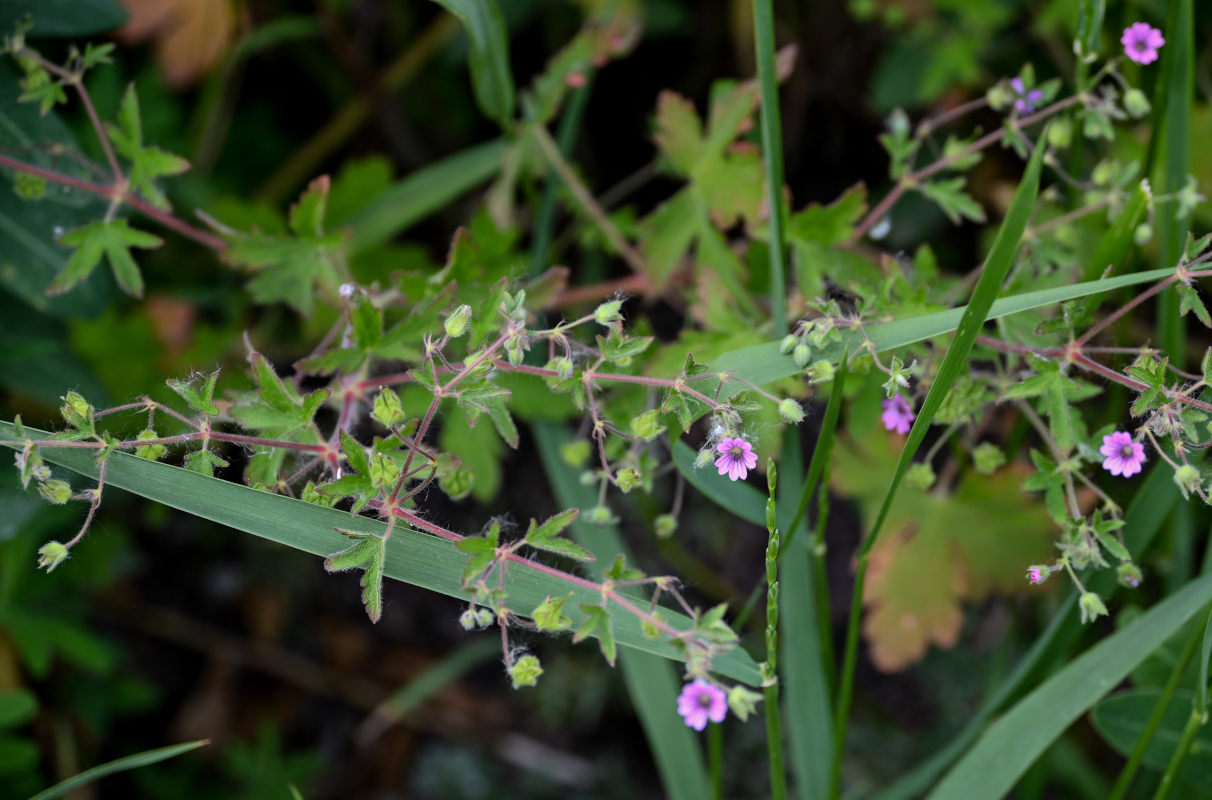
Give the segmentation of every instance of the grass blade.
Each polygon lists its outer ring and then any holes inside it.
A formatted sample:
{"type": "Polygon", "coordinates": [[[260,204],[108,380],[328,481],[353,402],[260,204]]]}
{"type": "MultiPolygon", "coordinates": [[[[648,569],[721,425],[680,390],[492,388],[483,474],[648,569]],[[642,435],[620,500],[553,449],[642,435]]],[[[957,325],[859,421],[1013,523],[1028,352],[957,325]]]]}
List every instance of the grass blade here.
{"type": "MultiPolygon", "coordinates": [[[[667,795],[675,800],[700,800],[710,796],[710,780],[696,738],[676,712],[681,683],[673,667],[650,654],[633,651],[619,654],[619,663],[636,713],[644,729],[667,795]]],[[[597,497],[593,488],[581,484],[575,471],[569,469],[559,453],[559,446],[570,438],[565,430],[551,423],[534,423],[534,437],[548,477],[559,504],[581,508],[596,505],[597,497]]],[[[609,566],[609,561],[615,554],[624,553],[632,561],[616,527],[597,527],[577,519],[572,525],[573,538],[598,556],[598,561],[591,567],[599,572],[609,566]]]]}
{"type": "MultiPolygon", "coordinates": [[[[165,464],[149,461],[121,451],[110,455],[106,477],[107,488],[119,488],[234,529],[324,557],[348,547],[348,540],[334,529],[338,528],[382,536],[387,526],[379,521],[265,492],[165,464]]],[[[468,559],[451,542],[397,525],[387,547],[384,575],[465,601],[469,596],[460,580],[468,559]]],[[[572,586],[557,578],[515,567],[511,574],[510,604],[519,609],[535,608],[548,596],[572,595],[565,613],[578,625],[586,616],[576,606],[600,602],[599,594],[587,588],[572,586]]],[[[613,624],[617,643],[670,659],[681,660],[677,650],[665,642],[646,639],[638,619],[620,613],[613,624]]],[[[716,672],[750,685],[759,685],[761,676],[753,659],[739,647],[715,661],[716,672]]],[[[46,448],[42,453],[45,460],[95,479],[97,472],[90,450],[46,448]]],[[[670,624],[678,629],[690,628],[690,619],[671,609],[662,609],[670,624]]],[[[0,437],[11,440],[15,434],[11,423],[0,421],[0,437]]],[[[27,426],[28,435],[42,435],[27,426]]]]}
{"type": "Polygon", "coordinates": [[[783,150],[775,54],[773,0],[753,0],[755,53],[760,90],[760,119],[770,224],[769,249],[770,280],[769,287],[773,332],[779,338],[786,332],[785,247],[784,225],[786,220],[785,199],[783,191],[784,179],[783,150]]]}
{"type": "Polygon", "coordinates": [[[468,60],[476,101],[483,112],[506,128],[511,124],[515,105],[515,89],[509,61],[508,38],[503,16],[496,0],[434,0],[463,22],[469,41],[468,60]]]}
{"type": "Polygon", "coordinates": [[[834,761],[832,786],[835,794],[840,785],[841,762],[854,679],[866,570],[871,549],[877,539],[900,483],[944,398],[961,372],[966,369],[968,356],[1010,269],[1036,201],[1043,155],[1046,148],[1041,144],[1035,150],[995,239],[971,299],[958,323],[955,336],[910,431],[871,531],[860,546],[835,716],[836,726],[834,761]]]}
{"type": "Polygon", "coordinates": [[[955,765],[930,795],[931,800],[968,800],[973,797],[1000,797],[1008,793],[1026,770],[1070,724],[1127,676],[1131,670],[1212,600],[1212,575],[1205,575],[1189,584],[1126,627],[1099,642],[1022,700],[988,729],[969,753],[955,765]]]}
{"type": "Polygon", "coordinates": [[[151,750],[117,759],[87,770],[63,781],[33,796],[28,800],[51,800],[65,795],[75,789],[112,774],[154,764],[183,754],[209,744],[209,740],[200,740],[151,750]]]}
{"type": "Polygon", "coordinates": [[[497,139],[467,149],[414,171],[388,188],[372,201],[360,209],[349,222],[352,232],[348,247],[351,255],[385,243],[415,223],[444,207],[454,199],[495,175],[499,169],[506,147],[505,140],[497,139]]]}

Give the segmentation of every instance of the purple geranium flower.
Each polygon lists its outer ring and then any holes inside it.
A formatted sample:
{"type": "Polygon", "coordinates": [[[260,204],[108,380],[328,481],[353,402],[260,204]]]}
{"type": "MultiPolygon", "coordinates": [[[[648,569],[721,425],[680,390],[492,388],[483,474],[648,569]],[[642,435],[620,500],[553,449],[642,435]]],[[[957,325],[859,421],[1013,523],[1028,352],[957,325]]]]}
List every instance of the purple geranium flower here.
{"type": "Polygon", "coordinates": [[[678,699],[678,712],[684,719],[688,726],[700,732],[706,727],[708,719],[717,723],[722,722],[727,712],[726,696],[722,689],[701,679],[697,679],[685,686],[678,699]]]}
{"type": "Polygon", "coordinates": [[[883,412],[881,416],[881,420],[887,430],[903,434],[908,433],[915,416],[908,403],[902,395],[898,394],[882,401],[883,412]]]}
{"type": "Polygon", "coordinates": [[[1106,457],[1102,466],[1113,475],[1129,477],[1142,471],[1142,465],[1145,460],[1143,445],[1138,442],[1133,442],[1127,432],[1116,431],[1103,437],[1103,442],[1099,452],[1106,457]]]}
{"type": "Polygon", "coordinates": [[[1125,53],[1129,59],[1141,64],[1148,64],[1157,60],[1158,56],[1157,49],[1166,44],[1161,31],[1152,27],[1146,23],[1137,22],[1125,29],[1121,38],[1125,53]]]}
{"type": "Polygon", "coordinates": [[[724,437],[716,447],[717,452],[723,454],[714,462],[721,476],[727,474],[732,481],[745,478],[749,469],[755,468],[757,463],[757,455],[753,453],[751,444],[742,438],[724,437]]]}
{"type": "Polygon", "coordinates": [[[1045,579],[1041,568],[1037,567],[1033,567],[1028,570],[1028,579],[1031,584],[1041,584],[1045,579]]]}
{"type": "Polygon", "coordinates": [[[1036,89],[1026,90],[1024,83],[1021,78],[1015,77],[1010,79],[1009,83],[1016,96],[1014,107],[1017,112],[1021,114],[1026,114],[1035,111],[1035,103],[1043,100],[1043,94],[1041,90],[1036,89]]]}

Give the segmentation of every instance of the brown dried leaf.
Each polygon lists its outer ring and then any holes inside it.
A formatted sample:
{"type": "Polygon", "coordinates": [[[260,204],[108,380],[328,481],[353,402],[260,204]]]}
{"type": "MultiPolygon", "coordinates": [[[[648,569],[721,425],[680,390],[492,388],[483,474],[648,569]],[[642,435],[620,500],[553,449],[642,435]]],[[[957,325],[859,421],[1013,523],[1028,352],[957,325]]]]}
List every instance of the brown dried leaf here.
{"type": "Polygon", "coordinates": [[[195,83],[209,71],[226,51],[233,38],[235,17],[231,0],[120,0],[130,15],[128,22],[118,33],[119,39],[132,44],[151,37],[155,40],[156,58],[166,81],[170,86],[180,89],[195,83]]]}

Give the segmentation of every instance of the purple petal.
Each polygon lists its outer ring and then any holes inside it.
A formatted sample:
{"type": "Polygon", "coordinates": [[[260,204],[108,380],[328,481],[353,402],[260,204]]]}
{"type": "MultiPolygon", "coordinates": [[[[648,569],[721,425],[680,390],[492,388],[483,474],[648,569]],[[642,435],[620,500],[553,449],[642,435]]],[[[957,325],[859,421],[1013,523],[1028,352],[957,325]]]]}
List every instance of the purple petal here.
{"type": "Polygon", "coordinates": [[[729,456],[725,455],[718,458],[713,464],[718,468],[718,475],[725,475],[728,471],[730,466],[731,460],[729,456]]]}

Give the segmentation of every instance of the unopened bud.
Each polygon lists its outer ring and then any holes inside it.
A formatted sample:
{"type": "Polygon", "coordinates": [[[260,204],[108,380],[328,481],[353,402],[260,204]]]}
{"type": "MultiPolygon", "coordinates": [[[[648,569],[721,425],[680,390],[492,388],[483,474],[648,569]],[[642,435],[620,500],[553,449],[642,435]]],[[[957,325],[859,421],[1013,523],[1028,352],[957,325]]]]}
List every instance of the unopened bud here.
{"type": "Polygon", "coordinates": [[[794,399],[786,398],[779,403],[778,410],[780,415],[786,422],[793,423],[797,423],[803,420],[804,414],[802,407],[794,399]]]}
{"type": "Polygon", "coordinates": [[[791,352],[798,342],[798,337],[790,334],[783,338],[780,344],[780,352],[783,354],[788,354],[791,352]]]}
{"type": "Polygon", "coordinates": [[[39,568],[45,568],[48,573],[65,560],[68,556],[69,552],[67,547],[63,544],[57,541],[50,541],[45,544],[39,549],[38,554],[39,558],[37,564],[39,568]]]}
{"type": "Polygon", "coordinates": [[[1081,621],[1084,623],[1093,621],[1099,617],[1109,614],[1105,605],[1098,594],[1090,592],[1084,592],[1079,600],[1079,605],[1081,617],[1081,621]]]}
{"type": "Polygon", "coordinates": [[[794,347],[792,353],[794,362],[798,368],[802,369],[806,367],[811,356],[811,348],[806,344],[801,342],[794,347]]]}
{"type": "Polygon", "coordinates": [[[477,626],[476,614],[474,610],[468,609],[463,612],[459,618],[459,625],[466,631],[474,630],[477,626]]]}
{"type": "Polygon", "coordinates": [[[1141,570],[1134,564],[1130,562],[1126,562],[1119,565],[1117,569],[1117,577],[1120,584],[1129,588],[1138,588],[1143,578],[1141,570]]]}
{"type": "Polygon", "coordinates": [[[447,335],[452,338],[457,338],[463,335],[467,331],[472,314],[472,309],[469,305],[465,304],[455,309],[444,321],[444,329],[447,335]]]}

